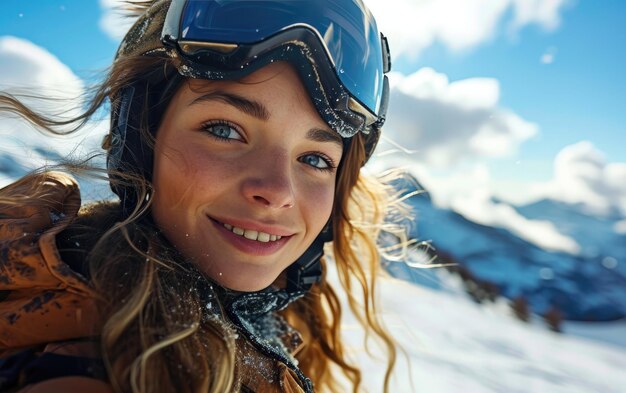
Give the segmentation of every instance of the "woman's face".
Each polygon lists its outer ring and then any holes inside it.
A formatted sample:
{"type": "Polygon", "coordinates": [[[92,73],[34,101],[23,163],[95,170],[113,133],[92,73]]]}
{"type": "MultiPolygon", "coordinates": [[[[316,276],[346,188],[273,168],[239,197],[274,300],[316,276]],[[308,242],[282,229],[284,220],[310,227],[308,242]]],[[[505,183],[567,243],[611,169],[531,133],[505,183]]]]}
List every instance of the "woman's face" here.
{"type": "Polygon", "coordinates": [[[216,81],[194,80],[183,84],[168,106],[157,134],[153,178],[155,190],[152,211],[154,219],[169,241],[186,257],[212,278],[225,287],[243,291],[255,291],[269,286],[284,269],[301,256],[321,231],[331,215],[337,167],[342,155],[342,140],[317,114],[302,83],[289,64],[278,62],[264,67],[240,81],[216,81]]]}

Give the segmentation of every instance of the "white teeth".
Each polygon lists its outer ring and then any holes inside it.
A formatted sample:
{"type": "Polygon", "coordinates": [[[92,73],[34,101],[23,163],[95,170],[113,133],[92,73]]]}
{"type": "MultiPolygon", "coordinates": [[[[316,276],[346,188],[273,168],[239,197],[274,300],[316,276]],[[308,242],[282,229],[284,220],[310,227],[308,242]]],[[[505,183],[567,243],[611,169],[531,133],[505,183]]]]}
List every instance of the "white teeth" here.
{"type": "Polygon", "coordinates": [[[255,240],[261,242],[267,242],[279,240],[283,237],[282,236],[270,234],[253,230],[238,228],[240,227],[235,227],[229,224],[224,223],[223,226],[227,229],[236,234],[244,237],[250,240],[255,240]]]}
{"type": "Polygon", "coordinates": [[[246,238],[252,240],[257,240],[257,235],[258,237],[259,232],[252,230],[250,230],[246,229],[243,235],[246,238]]]}

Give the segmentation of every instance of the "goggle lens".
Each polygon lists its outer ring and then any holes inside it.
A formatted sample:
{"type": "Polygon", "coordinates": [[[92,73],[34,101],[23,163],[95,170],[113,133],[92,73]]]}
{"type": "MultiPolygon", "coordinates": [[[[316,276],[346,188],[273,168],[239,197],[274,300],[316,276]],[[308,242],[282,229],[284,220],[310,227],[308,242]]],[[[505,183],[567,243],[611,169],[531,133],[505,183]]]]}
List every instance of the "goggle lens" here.
{"type": "Polygon", "coordinates": [[[334,64],[336,76],[346,90],[364,106],[374,116],[385,116],[380,112],[384,86],[383,49],[375,21],[367,9],[360,0],[295,0],[283,1],[247,0],[188,0],[185,4],[176,34],[180,40],[222,43],[252,44],[260,42],[287,29],[295,27],[307,27],[316,33],[325,46],[330,61],[334,64]]]}

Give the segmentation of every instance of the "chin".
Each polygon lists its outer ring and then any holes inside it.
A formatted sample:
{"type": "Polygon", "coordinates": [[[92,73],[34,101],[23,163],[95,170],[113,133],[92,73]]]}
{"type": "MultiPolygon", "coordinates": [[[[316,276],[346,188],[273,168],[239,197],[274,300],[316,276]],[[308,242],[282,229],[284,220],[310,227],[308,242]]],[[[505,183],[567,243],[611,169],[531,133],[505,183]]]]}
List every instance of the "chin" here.
{"type": "Polygon", "coordinates": [[[221,286],[228,289],[244,292],[255,292],[266,288],[276,281],[281,272],[267,271],[269,269],[262,267],[245,267],[247,268],[222,269],[222,271],[217,273],[208,269],[204,272],[221,286]],[[245,269],[246,273],[240,273],[245,269]]]}

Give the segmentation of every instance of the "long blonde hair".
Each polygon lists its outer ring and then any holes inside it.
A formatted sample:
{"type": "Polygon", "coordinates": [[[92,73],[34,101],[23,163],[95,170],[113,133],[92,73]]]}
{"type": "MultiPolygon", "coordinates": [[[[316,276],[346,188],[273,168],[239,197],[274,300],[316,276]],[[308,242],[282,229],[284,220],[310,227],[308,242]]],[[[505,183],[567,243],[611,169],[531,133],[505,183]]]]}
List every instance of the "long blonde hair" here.
{"type": "MultiPolygon", "coordinates": [[[[149,218],[152,189],[149,179],[130,173],[109,173],[111,181],[133,190],[139,203],[130,214],[122,214],[119,203],[105,202],[84,206],[68,232],[82,237],[93,286],[100,295],[100,317],[94,333],[101,337],[101,352],[113,390],[119,392],[226,392],[238,390],[240,383],[237,367],[235,335],[231,326],[220,319],[208,318],[196,283],[206,279],[174,250],[149,218]]],[[[399,206],[389,190],[379,182],[362,174],[361,167],[365,158],[364,140],[359,133],[347,146],[339,173],[332,216],[333,231],[332,254],[340,284],[347,296],[348,305],[364,328],[367,337],[374,336],[381,342],[388,357],[383,390],[388,391],[391,373],[396,361],[397,347],[381,322],[376,289],[377,280],[382,271],[377,240],[381,231],[399,228],[383,224],[391,209],[399,206]]],[[[332,374],[333,366],[342,371],[357,392],[363,379],[360,370],[349,362],[347,351],[341,339],[341,306],[339,297],[325,277],[304,296],[281,313],[307,337],[316,337],[297,355],[301,369],[314,383],[317,390],[337,391],[342,389],[332,374]]],[[[46,131],[57,134],[59,125],[76,124],[70,133],[80,128],[109,100],[114,104],[122,88],[131,84],[144,83],[144,75],[161,74],[164,82],[176,71],[171,57],[127,57],[116,61],[81,115],[70,121],[58,121],[31,110],[17,98],[6,94],[0,94],[0,110],[16,113],[46,131]]],[[[149,122],[150,103],[146,101],[140,111],[142,117],[138,131],[149,147],[154,145],[154,125],[149,122]]],[[[99,172],[83,165],[72,165],[83,171],[99,172]]]]}

